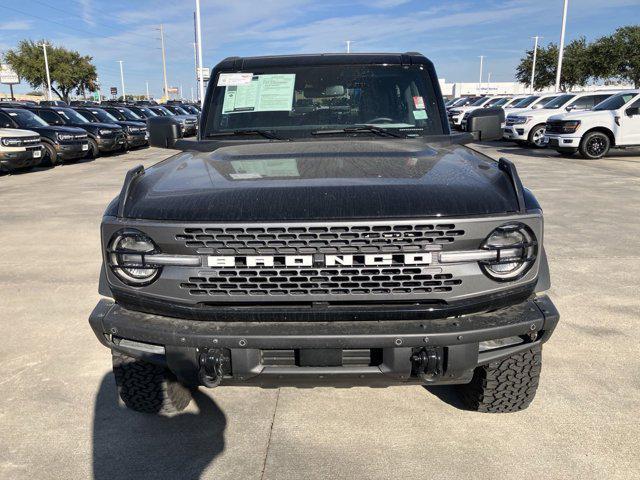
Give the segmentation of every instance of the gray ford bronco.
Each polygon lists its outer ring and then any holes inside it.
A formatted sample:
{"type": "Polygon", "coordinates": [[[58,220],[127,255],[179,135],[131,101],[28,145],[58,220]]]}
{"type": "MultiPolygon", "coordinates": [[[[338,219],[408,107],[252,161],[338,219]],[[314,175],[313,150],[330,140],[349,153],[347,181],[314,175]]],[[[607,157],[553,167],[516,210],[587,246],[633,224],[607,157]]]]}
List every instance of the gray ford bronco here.
{"type": "Polygon", "coordinates": [[[514,165],[506,159],[496,161],[467,146],[471,141],[500,138],[502,115],[497,109],[480,109],[469,116],[465,133],[451,134],[434,66],[418,53],[399,54],[338,54],[227,58],[215,67],[206,93],[197,140],[180,139],[179,124],[169,116],[149,119],[150,144],[183,151],[149,168],[136,167],[127,173],[120,195],[108,205],[101,224],[103,264],[99,284],[101,299],[88,320],[101,343],[111,350],[119,396],[128,407],[142,412],[167,413],[185,409],[198,386],[326,386],[453,385],[468,409],[486,412],[512,412],[526,408],[534,398],[541,370],[542,344],[548,340],[560,318],[546,291],[551,286],[543,241],[543,215],[535,196],[523,186],[514,165]]]}

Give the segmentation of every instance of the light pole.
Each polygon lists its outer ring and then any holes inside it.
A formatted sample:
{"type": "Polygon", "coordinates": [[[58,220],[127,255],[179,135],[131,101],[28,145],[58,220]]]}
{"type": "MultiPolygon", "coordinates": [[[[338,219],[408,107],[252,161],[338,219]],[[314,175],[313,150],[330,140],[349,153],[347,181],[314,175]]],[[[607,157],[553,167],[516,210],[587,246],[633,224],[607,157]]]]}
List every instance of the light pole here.
{"type": "Polygon", "coordinates": [[[204,86],[203,73],[202,50],[201,27],[200,4],[200,0],[196,0],[196,32],[197,42],[198,64],[198,69],[199,91],[201,106],[205,105],[204,104],[204,86]]]}
{"type": "Polygon", "coordinates": [[[564,0],[562,23],[561,34],[559,48],[558,65],[556,78],[555,91],[557,92],[560,90],[561,76],[563,57],[564,46],[565,38],[566,22],[568,6],[568,0],[564,0]]]}
{"type": "Polygon", "coordinates": [[[52,100],[52,93],[49,68],[48,62],[47,49],[48,44],[44,41],[41,46],[43,47],[44,57],[47,81],[48,91],[48,100],[52,100]]]}
{"type": "MultiPolygon", "coordinates": [[[[194,55],[194,68],[196,84],[196,92],[198,88],[199,75],[198,77],[198,70],[197,49],[197,42],[194,41],[192,44],[193,45],[194,55]]],[[[194,23],[195,21],[195,12],[194,14],[194,23]]]]}
{"type": "Polygon", "coordinates": [[[122,91],[122,95],[123,101],[127,102],[126,101],[126,96],[124,79],[123,68],[123,61],[119,60],[121,61],[118,61],[120,65],[121,83],[122,91]]]}
{"type": "Polygon", "coordinates": [[[346,53],[350,53],[350,46],[352,42],[353,41],[347,40],[345,41],[346,45],[346,53]]]}
{"type": "Polygon", "coordinates": [[[485,57],[482,54],[480,57],[479,55],[480,61],[480,66],[479,83],[479,87],[483,86],[482,85],[483,67],[483,61],[485,57]]]}
{"type": "Polygon", "coordinates": [[[146,85],[146,96],[147,100],[150,100],[149,88],[149,84],[147,80],[146,85]]]}
{"type": "Polygon", "coordinates": [[[162,54],[163,72],[164,97],[165,95],[168,99],[168,86],[167,82],[166,61],[165,46],[164,41],[163,24],[161,24],[159,28],[160,33],[161,47],[162,54]]]}
{"type": "Polygon", "coordinates": [[[535,89],[534,88],[535,72],[537,56],[537,51],[539,39],[544,38],[537,35],[533,37],[535,42],[534,43],[533,59],[532,63],[531,82],[530,81],[531,89],[531,93],[533,93],[535,89]]]}

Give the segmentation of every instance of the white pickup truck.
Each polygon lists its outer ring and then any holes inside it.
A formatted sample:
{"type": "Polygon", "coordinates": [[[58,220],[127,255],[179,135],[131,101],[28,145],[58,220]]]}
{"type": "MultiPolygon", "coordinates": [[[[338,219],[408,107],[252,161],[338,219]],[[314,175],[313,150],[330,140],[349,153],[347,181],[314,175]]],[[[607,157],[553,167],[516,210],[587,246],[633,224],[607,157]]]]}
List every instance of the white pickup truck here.
{"type": "Polygon", "coordinates": [[[509,113],[506,118],[506,125],[503,131],[503,138],[512,141],[535,148],[542,148],[546,146],[544,142],[545,126],[548,118],[560,111],[588,110],[612,95],[612,93],[569,93],[557,95],[554,99],[544,104],[543,108],[537,108],[509,113]]]}
{"type": "Polygon", "coordinates": [[[640,146],[640,90],[630,90],[613,95],[587,112],[574,112],[551,116],[547,121],[544,139],[544,143],[564,155],[572,155],[579,150],[582,157],[589,159],[596,159],[605,156],[611,147],[623,147],[640,146]]]}

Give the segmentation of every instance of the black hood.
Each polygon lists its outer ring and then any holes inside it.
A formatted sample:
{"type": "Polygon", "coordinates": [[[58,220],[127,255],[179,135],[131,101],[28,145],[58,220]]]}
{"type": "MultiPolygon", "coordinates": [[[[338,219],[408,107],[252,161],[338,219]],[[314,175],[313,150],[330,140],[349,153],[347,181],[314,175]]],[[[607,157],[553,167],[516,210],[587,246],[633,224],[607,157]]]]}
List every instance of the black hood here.
{"type": "Polygon", "coordinates": [[[126,127],[137,127],[135,128],[142,127],[146,127],[146,123],[143,121],[118,121],[117,124],[118,125],[123,128],[126,127]]]}
{"type": "Polygon", "coordinates": [[[64,134],[68,134],[79,135],[79,134],[86,135],[86,131],[82,129],[74,127],[62,126],[52,126],[47,126],[29,127],[28,130],[35,131],[41,135],[50,138],[54,137],[56,133],[64,134]]]}
{"type": "Polygon", "coordinates": [[[87,130],[96,131],[94,130],[100,129],[123,130],[118,124],[108,123],[91,122],[89,123],[77,124],[73,124],[73,126],[87,130]]]}
{"type": "Polygon", "coordinates": [[[124,212],[127,218],[214,222],[335,220],[478,215],[514,212],[518,210],[516,194],[508,176],[490,159],[464,146],[447,143],[426,144],[422,139],[390,139],[324,140],[314,141],[254,143],[222,147],[210,153],[183,152],[147,169],[134,185],[124,212]]]}

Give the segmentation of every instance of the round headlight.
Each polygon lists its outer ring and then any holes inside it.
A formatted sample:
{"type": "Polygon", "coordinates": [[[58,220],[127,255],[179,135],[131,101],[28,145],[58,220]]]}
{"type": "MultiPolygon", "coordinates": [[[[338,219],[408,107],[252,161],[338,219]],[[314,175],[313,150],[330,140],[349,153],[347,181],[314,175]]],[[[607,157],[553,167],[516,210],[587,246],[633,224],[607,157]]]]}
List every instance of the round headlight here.
{"type": "Polygon", "coordinates": [[[108,252],[109,263],[110,267],[116,276],[126,284],[133,286],[144,286],[153,282],[158,276],[161,270],[160,267],[149,265],[146,260],[146,256],[159,253],[159,249],[151,239],[141,232],[133,230],[116,233],[110,244],[108,252]]]}
{"type": "Polygon", "coordinates": [[[496,259],[481,262],[481,266],[485,274],[496,281],[511,281],[521,278],[535,263],[537,252],[537,244],[534,233],[525,224],[508,224],[497,228],[488,236],[481,246],[482,249],[496,251],[496,259]]]}

